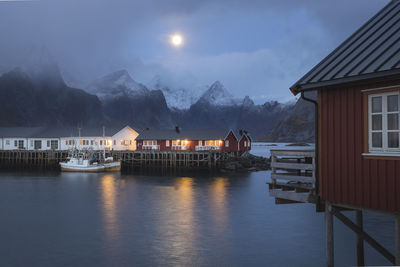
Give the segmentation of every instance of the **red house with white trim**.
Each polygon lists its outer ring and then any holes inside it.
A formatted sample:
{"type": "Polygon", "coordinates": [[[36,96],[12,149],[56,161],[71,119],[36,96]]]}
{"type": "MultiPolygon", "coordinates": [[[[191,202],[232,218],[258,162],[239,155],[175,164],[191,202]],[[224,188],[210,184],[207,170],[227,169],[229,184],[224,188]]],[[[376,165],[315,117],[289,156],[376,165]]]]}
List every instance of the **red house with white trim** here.
{"type": "Polygon", "coordinates": [[[175,130],[145,130],[140,132],[138,138],[136,139],[137,143],[137,149],[139,150],[184,151],[204,151],[217,150],[229,152],[241,152],[251,150],[251,140],[246,131],[235,132],[231,130],[182,130],[177,127],[175,130]]]}

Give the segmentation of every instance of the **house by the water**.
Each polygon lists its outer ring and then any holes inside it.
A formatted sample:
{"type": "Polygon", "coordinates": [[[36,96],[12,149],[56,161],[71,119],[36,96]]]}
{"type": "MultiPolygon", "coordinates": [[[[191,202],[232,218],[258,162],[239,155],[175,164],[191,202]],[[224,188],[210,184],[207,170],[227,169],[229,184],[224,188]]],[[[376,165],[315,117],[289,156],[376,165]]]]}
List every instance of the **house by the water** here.
{"type": "Polygon", "coordinates": [[[107,150],[136,150],[136,138],[139,134],[128,125],[123,128],[105,128],[103,137],[103,127],[91,128],[68,128],[46,127],[0,127],[0,149],[5,150],[66,150],[74,148],[80,149],[107,150]]]}
{"type": "Polygon", "coordinates": [[[251,139],[249,135],[246,131],[242,130],[235,132],[231,130],[183,130],[179,128],[172,130],[148,130],[136,131],[126,125],[124,128],[105,128],[103,133],[103,127],[91,128],[75,128],[29,127],[0,127],[0,150],[68,150],[74,148],[78,149],[107,150],[127,151],[130,150],[158,150],[163,151],[167,150],[178,151],[207,151],[214,150],[230,152],[247,151],[251,149],[251,139]]]}
{"type": "MultiPolygon", "coordinates": [[[[333,243],[333,215],[357,234],[357,265],[364,265],[364,251],[363,242],[367,242],[393,264],[400,265],[400,1],[392,1],[379,12],[290,88],[294,95],[301,94],[302,98],[313,103],[316,109],[316,148],[317,162],[313,167],[316,171],[315,191],[316,195],[315,201],[320,208],[325,207],[326,225],[326,266],[334,266],[333,243]],[[396,245],[396,249],[394,254],[385,248],[364,231],[362,214],[365,210],[393,215],[396,223],[396,229],[393,229],[396,245]],[[351,220],[341,212],[345,210],[356,210],[356,221],[351,220]],[[317,99],[311,99],[307,94],[311,91],[317,92],[317,99]]],[[[296,200],[296,196],[302,192],[297,190],[288,196],[288,200],[296,200]]],[[[283,165],[276,164],[276,168],[283,165]]]]}
{"type": "Polygon", "coordinates": [[[235,132],[231,130],[185,130],[177,127],[175,130],[147,130],[141,131],[137,139],[137,150],[157,150],[166,151],[170,150],[193,151],[218,150],[229,152],[247,151],[251,149],[251,139],[248,133],[242,130],[235,132]]]}

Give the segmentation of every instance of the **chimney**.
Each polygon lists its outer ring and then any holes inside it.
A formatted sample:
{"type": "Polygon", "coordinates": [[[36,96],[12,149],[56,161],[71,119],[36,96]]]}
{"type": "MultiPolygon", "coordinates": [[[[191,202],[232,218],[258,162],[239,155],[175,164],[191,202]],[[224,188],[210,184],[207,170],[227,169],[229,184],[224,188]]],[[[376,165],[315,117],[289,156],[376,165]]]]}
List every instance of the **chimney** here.
{"type": "Polygon", "coordinates": [[[180,133],[180,129],[179,126],[176,126],[175,129],[177,133],[180,133]]]}
{"type": "Polygon", "coordinates": [[[244,135],[243,134],[243,130],[241,128],[239,131],[240,136],[244,135]]]}

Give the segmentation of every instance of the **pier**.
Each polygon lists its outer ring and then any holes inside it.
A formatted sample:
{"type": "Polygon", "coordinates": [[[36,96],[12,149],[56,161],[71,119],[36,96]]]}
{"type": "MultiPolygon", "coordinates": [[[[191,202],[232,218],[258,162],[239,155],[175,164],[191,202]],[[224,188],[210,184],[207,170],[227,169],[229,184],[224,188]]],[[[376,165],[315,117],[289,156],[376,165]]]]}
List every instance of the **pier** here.
{"type": "MultiPolygon", "coordinates": [[[[233,156],[237,156],[238,152],[210,151],[143,151],[109,151],[106,151],[106,157],[111,156],[118,160],[121,160],[122,170],[130,170],[152,168],[170,169],[171,170],[180,169],[209,170],[218,169],[227,160],[233,156]]],[[[59,170],[59,161],[65,161],[68,156],[68,150],[59,151],[47,150],[43,151],[27,150],[2,150],[0,153],[0,169],[36,169],[59,170]]],[[[95,151],[95,154],[102,154],[104,151],[95,151]]]]}

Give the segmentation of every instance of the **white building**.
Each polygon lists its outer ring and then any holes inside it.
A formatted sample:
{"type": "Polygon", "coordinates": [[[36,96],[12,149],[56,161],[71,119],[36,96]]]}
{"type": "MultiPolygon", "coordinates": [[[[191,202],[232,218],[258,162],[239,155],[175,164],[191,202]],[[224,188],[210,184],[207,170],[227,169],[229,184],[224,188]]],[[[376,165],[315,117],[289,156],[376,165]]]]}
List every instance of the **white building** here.
{"type": "Polygon", "coordinates": [[[83,128],[79,129],[69,128],[21,127],[0,127],[0,149],[5,150],[66,150],[74,148],[80,149],[107,150],[136,150],[136,138],[139,134],[127,125],[121,129],[105,128],[105,135],[103,138],[103,131],[102,127],[94,128],[83,128]]]}

